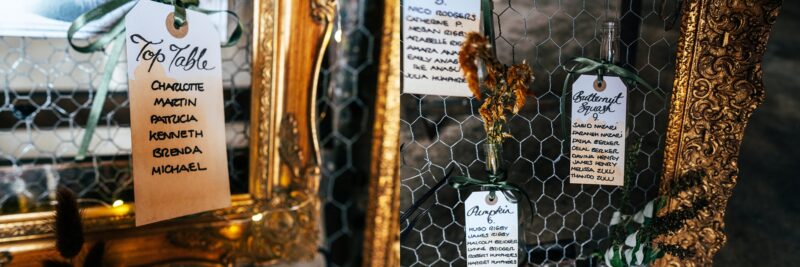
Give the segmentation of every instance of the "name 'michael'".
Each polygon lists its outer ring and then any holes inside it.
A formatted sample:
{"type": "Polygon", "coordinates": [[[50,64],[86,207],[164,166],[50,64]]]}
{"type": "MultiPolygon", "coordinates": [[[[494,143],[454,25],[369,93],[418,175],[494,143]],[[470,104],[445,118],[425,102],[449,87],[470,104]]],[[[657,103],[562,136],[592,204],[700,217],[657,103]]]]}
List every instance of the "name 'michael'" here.
{"type": "Polygon", "coordinates": [[[164,165],[152,167],[151,175],[172,174],[185,173],[194,172],[205,171],[208,169],[204,167],[203,168],[200,162],[194,162],[186,164],[164,165]]]}

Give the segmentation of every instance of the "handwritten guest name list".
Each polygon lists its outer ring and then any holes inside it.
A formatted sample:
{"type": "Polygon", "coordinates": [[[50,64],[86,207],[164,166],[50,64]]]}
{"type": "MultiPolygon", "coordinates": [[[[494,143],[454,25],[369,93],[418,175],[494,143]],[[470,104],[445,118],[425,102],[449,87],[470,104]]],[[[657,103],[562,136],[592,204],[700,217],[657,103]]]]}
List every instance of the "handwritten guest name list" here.
{"type": "Polygon", "coordinates": [[[230,206],[230,196],[226,157],[220,47],[217,35],[210,20],[203,14],[187,10],[187,24],[182,36],[174,36],[167,28],[173,24],[167,16],[175,8],[151,1],[139,1],[126,17],[127,50],[132,140],[132,154],[137,226],[198,212],[230,206]]]}
{"type": "Polygon", "coordinates": [[[570,156],[570,182],[576,184],[593,184],[622,186],[624,182],[624,171],[627,89],[619,77],[608,76],[604,77],[605,86],[595,90],[596,75],[581,75],[574,83],[572,89],[572,114],[570,156]]]}
{"type": "Polygon", "coordinates": [[[402,31],[403,61],[403,90],[407,93],[427,94],[457,96],[472,96],[463,77],[458,62],[458,55],[460,47],[468,32],[480,32],[480,0],[404,0],[403,5],[402,31]]]}
{"type": "Polygon", "coordinates": [[[488,199],[490,191],[478,191],[471,194],[465,202],[465,224],[467,248],[467,265],[483,267],[518,267],[518,248],[519,250],[517,204],[509,201],[503,193],[495,191],[495,199],[488,199]]]}

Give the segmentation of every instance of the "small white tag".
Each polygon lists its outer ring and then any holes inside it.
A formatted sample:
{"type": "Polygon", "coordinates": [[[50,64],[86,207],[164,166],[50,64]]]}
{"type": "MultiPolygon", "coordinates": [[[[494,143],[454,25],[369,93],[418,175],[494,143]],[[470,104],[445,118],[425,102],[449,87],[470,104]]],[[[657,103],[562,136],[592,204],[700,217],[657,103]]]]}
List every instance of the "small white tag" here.
{"type": "Polygon", "coordinates": [[[140,1],[125,17],[131,125],[132,156],[137,226],[199,212],[231,206],[227,165],[220,46],[217,33],[208,17],[202,13],[186,10],[187,24],[179,29],[174,29],[171,15],[175,7],[151,1],[140,1]]]}
{"type": "Polygon", "coordinates": [[[577,184],[594,184],[624,186],[625,141],[626,121],[627,88],[619,77],[605,76],[602,83],[597,82],[597,75],[581,75],[572,86],[571,110],[570,159],[570,183],[577,184]]]}
{"type": "Polygon", "coordinates": [[[469,32],[479,32],[481,19],[481,5],[479,0],[405,0],[403,3],[402,36],[403,56],[403,92],[408,93],[456,96],[468,97],[472,95],[463,76],[458,61],[458,55],[461,44],[469,32]]]}
{"type": "Polygon", "coordinates": [[[467,265],[482,267],[518,267],[519,246],[518,235],[518,211],[516,203],[511,203],[502,192],[496,192],[493,199],[489,197],[490,191],[478,191],[472,193],[465,202],[465,227],[467,247],[467,265]]]}

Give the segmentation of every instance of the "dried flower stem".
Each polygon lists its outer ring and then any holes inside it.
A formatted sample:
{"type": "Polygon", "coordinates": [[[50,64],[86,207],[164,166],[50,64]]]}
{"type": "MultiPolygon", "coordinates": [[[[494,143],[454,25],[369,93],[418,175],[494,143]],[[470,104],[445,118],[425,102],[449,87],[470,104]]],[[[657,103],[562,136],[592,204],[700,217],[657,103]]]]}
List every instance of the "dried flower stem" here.
{"type": "Polygon", "coordinates": [[[525,62],[511,66],[502,65],[492,54],[487,38],[476,32],[469,32],[459,54],[459,63],[469,87],[476,99],[483,100],[479,112],[484,121],[484,125],[487,135],[487,142],[501,144],[504,138],[511,135],[503,131],[503,125],[507,121],[505,111],[517,114],[525,104],[529,84],[533,79],[533,71],[525,62]],[[478,59],[485,64],[486,76],[481,82],[478,72],[478,59]]]}

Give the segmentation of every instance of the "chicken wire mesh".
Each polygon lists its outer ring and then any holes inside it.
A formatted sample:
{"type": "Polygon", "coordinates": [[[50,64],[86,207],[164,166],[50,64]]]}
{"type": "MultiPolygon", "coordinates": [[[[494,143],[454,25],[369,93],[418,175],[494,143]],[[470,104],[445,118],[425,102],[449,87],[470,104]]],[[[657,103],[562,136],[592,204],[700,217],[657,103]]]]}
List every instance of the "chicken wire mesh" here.
{"type": "MultiPolygon", "coordinates": [[[[45,38],[0,36],[0,159],[0,214],[6,214],[50,209],[53,189],[60,184],[69,187],[79,195],[81,202],[87,205],[107,205],[118,199],[133,202],[133,188],[130,163],[130,127],[126,64],[123,57],[115,69],[107,98],[86,160],[74,161],[86,123],[94,94],[102,78],[105,59],[109,51],[86,54],[78,53],[69,46],[65,38],[45,38]]],[[[222,60],[226,132],[231,189],[233,193],[246,193],[248,189],[248,131],[251,76],[251,38],[241,38],[236,47],[222,48],[222,60]]],[[[229,8],[239,15],[245,36],[250,36],[253,9],[251,1],[229,1],[229,8]]],[[[71,18],[53,17],[68,22],[71,18]]]]}
{"type": "MultiPolygon", "coordinates": [[[[525,61],[533,67],[536,78],[530,89],[535,96],[528,97],[528,105],[517,114],[509,118],[507,125],[512,137],[505,140],[503,152],[510,182],[520,185],[531,197],[536,210],[530,221],[525,207],[520,217],[523,221],[525,259],[528,265],[575,264],[575,259],[586,258],[608,243],[609,223],[613,212],[623,209],[629,213],[643,206],[647,199],[655,198],[661,166],[667,116],[666,101],[650,91],[635,87],[629,89],[628,116],[628,140],[642,138],[642,146],[630,188],[630,203],[621,203],[623,190],[619,187],[569,184],[568,176],[569,158],[563,151],[559,107],[561,91],[566,73],[562,68],[571,58],[579,56],[598,58],[601,38],[600,24],[608,18],[618,18],[621,26],[620,65],[637,73],[655,88],[669,95],[672,88],[675,48],[678,37],[677,31],[665,31],[666,24],[661,0],[645,1],[596,1],[494,0],[493,17],[497,55],[500,61],[508,65],[525,61]]],[[[455,175],[485,176],[482,144],[486,138],[478,111],[480,103],[470,98],[407,94],[401,95],[401,210],[405,209],[421,197],[452,168],[455,175]]],[[[463,203],[472,191],[461,191],[445,186],[437,191],[422,207],[430,209],[401,242],[401,266],[466,266],[466,256],[463,203]]]]}
{"type": "Polygon", "coordinates": [[[323,204],[323,212],[325,220],[325,239],[322,250],[326,257],[328,266],[360,266],[362,249],[370,170],[372,131],[374,96],[377,84],[378,56],[382,16],[376,15],[382,12],[381,1],[355,0],[343,0],[338,2],[336,22],[333,39],[327,49],[321,69],[317,105],[319,113],[319,135],[322,160],[321,169],[322,178],[320,192],[323,204]]]}

